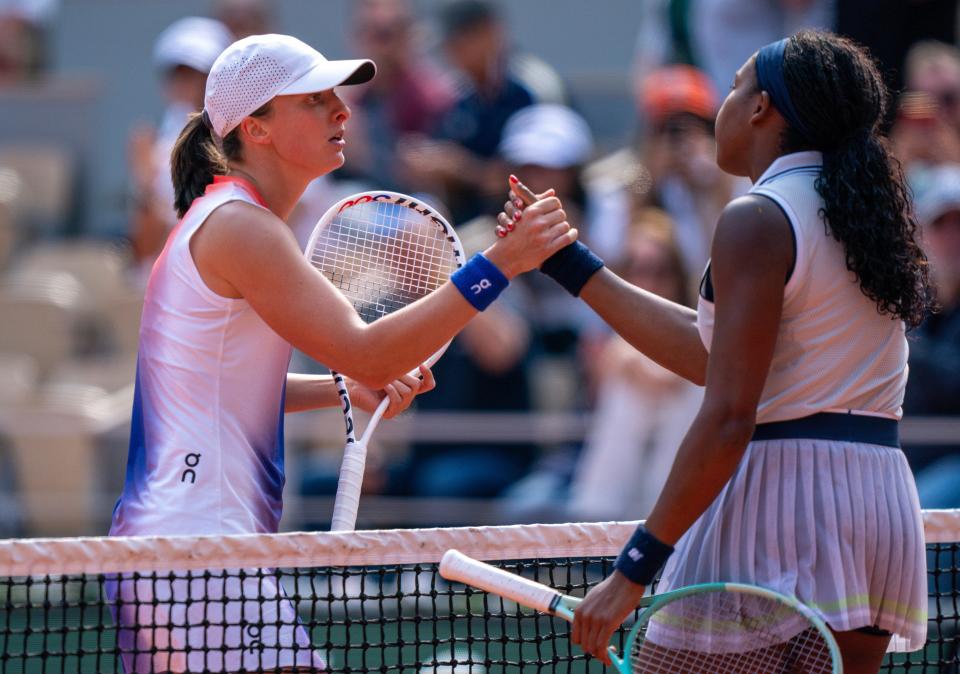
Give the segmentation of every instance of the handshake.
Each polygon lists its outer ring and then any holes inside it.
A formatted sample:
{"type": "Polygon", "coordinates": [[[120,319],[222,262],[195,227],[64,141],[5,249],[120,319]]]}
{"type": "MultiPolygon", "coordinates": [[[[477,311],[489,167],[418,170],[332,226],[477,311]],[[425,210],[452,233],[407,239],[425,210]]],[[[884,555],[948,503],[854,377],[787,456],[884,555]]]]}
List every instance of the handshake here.
{"type": "Polygon", "coordinates": [[[573,295],[578,296],[585,283],[603,266],[603,262],[584,245],[577,241],[578,231],[569,224],[561,202],[552,189],[537,195],[511,174],[509,181],[509,194],[503,210],[497,217],[496,234],[499,240],[483,253],[493,263],[509,278],[537,268],[553,278],[573,295]]]}

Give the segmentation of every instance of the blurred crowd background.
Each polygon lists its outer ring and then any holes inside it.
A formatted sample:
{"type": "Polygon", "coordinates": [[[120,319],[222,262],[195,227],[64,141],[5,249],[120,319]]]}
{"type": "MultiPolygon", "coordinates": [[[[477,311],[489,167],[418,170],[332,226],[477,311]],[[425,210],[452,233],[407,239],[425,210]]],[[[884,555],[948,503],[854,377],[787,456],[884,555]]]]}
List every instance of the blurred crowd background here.
{"type": "MultiPolygon", "coordinates": [[[[510,171],[538,190],[555,187],[583,238],[625,279],[692,307],[716,219],[725,202],[750,186],[719,171],[714,160],[713,119],[737,68],[757,47],[806,27],[834,29],[866,44],[880,60],[893,92],[886,131],[911,185],[942,308],[912,334],[904,439],[925,507],[960,507],[960,92],[957,0],[501,0],[0,0],[0,536],[103,534],[123,480],[142,292],[149,270],[175,220],[168,166],[169,151],[188,114],[201,108],[206,73],[219,52],[234,39],[263,31],[294,34],[332,58],[371,57],[380,71],[373,83],[344,91],[352,110],[344,168],[311,184],[290,223],[303,242],[328,205],[352,192],[380,188],[413,193],[447,209],[469,253],[489,244],[510,171]]],[[[439,388],[419,399],[414,411],[378,430],[368,468],[360,526],[405,526],[501,522],[636,519],[648,514],[703,391],[664,370],[615,337],[588,308],[536,273],[514,282],[501,300],[471,324],[435,368],[439,388]]],[[[342,444],[342,419],[336,410],[288,417],[285,528],[323,528],[328,516],[342,444]]],[[[297,353],[290,369],[322,373],[322,367],[297,353]]]]}

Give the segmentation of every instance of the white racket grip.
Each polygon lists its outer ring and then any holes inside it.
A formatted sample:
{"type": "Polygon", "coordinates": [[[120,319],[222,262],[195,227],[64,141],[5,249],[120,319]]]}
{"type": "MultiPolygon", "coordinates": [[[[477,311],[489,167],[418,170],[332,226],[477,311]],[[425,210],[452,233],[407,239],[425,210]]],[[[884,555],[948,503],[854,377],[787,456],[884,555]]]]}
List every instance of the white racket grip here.
{"type": "Polygon", "coordinates": [[[353,531],[355,528],[364,473],[367,449],[366,444],[362,441],[346,444],[340,471],[331,524],[331,531],[353,531]]]}
{"type": "Polygon", "coordinates": [[[469,557],[453,548],[445,552],[441,560],[439,570],[441,576],[448,580],[458,581],[510,599],[522,605],[545,613],[554,614],[562,598],[561,594],[549,587],[469,557]]]}

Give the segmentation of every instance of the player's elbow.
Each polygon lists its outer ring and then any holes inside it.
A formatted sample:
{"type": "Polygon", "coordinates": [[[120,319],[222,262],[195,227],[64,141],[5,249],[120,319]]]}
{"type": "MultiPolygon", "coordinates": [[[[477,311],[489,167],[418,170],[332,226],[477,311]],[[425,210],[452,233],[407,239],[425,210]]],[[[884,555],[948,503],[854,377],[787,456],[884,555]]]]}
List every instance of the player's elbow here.
{"type": "Polygon", "coordinates": [[[723,446],[729,447],[739,452],[749,443],[753,435],[755,428],[755,416],[736,416],[725,419],[718,427],[718,434],[721,439],[723,446]]]}
{"type": "Polygon", "coordinates": [[[376,390],[380,390],[400,376],[394,372],[395,368],[369,362],[364,363],[357,363],[357,367],[343,370],[345,374],[364,386],[376,390]]]}
{"type": "Polygon", "coordinates": [[[361,349],[357,352],[362,355],[349,371],[344,368],[343,372],[361,384],[375,390],[380,390],[389,384],[400,378],[415,368],[415,364],[408,367],[397,359],[386,354],[380,355],[374,350],[368,351],[361,349]]]}
{"type": "Polygon", "coordinates": [[[736,452],[741,452],[751,440],[756,426],[756,407],[723,404],[709,407],[706,411],[717,442],[717,446],[728,448],[736,452]]]}

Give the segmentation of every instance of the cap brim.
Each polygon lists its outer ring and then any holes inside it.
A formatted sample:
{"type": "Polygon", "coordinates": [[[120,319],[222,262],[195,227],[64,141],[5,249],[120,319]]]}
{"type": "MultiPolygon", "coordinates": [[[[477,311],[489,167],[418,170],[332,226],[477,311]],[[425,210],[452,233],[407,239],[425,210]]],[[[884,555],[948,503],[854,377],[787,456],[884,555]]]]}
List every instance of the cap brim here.
{"type": "Polygon", "coordinates": [[[277,95],[287,95],[311,93],[328,90],[338,86],[361,84],[370,80],[376,75],[376,68],[373,61],[365,59],[325,61],[319,63],[308,71],[302,76],[282,89],[277,95]]]}

